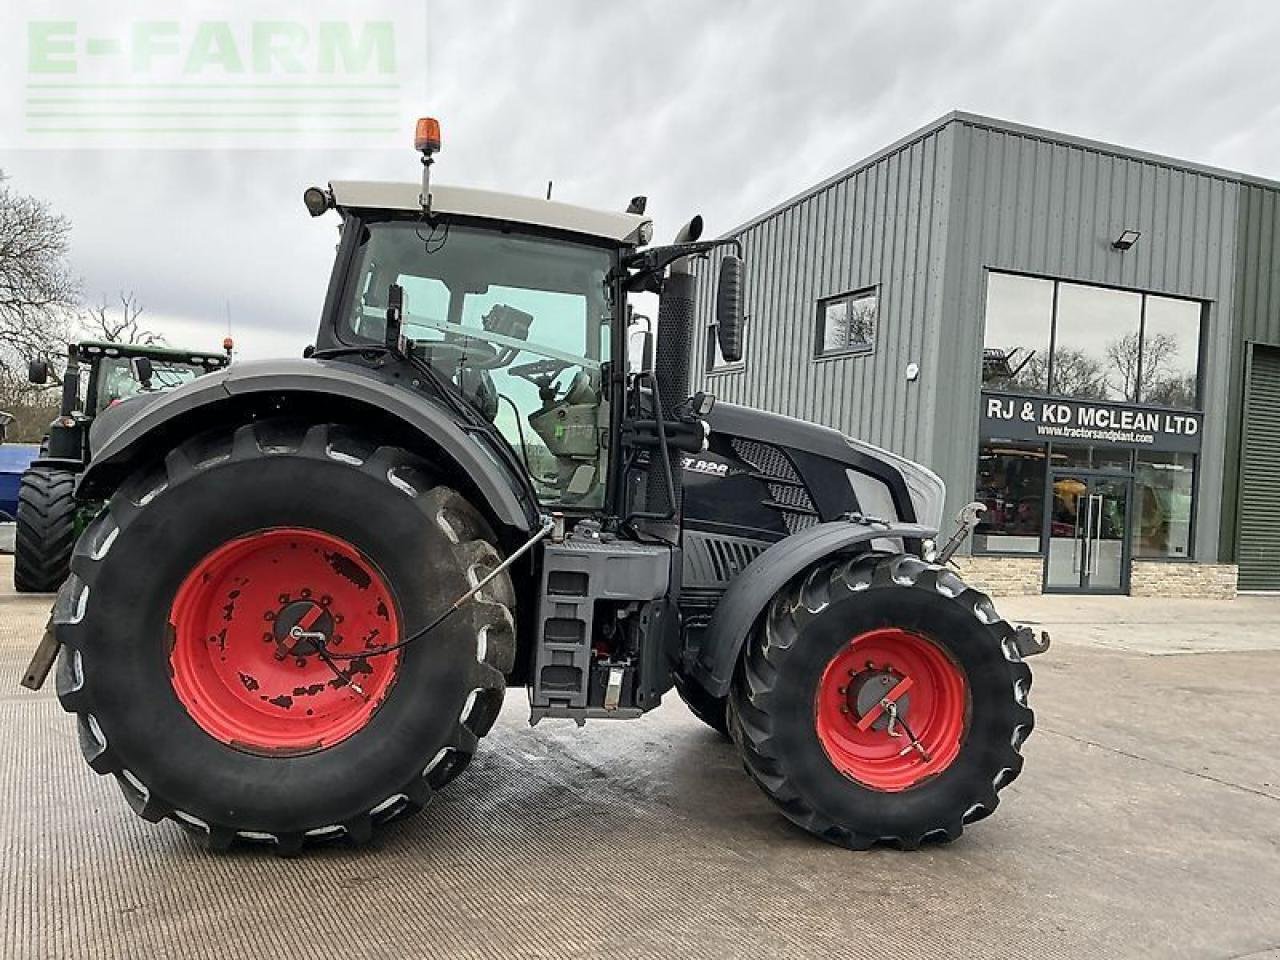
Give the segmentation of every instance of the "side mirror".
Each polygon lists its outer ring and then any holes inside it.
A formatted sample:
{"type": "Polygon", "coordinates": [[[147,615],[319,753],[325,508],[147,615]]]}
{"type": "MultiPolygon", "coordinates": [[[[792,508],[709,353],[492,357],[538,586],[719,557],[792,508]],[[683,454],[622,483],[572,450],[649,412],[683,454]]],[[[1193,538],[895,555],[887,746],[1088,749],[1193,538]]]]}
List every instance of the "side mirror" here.
{"type": "Polygon", "coordinates": [[[151,359],[144,356],[140,356],[133,359],[133,364],[136,377],[140,384],[146,389],[150,389],[152,380],[154,373],[154,368],[151,359]]]}
{"type": "Polygon", "coordinates": [[[653,338],[649,318],[642,315],[636,315],[627,329],[627,362],[628,372],[633,374],[651,371],[653,367],[653,338]]]}
{"type": "Polygon", "coordinates": [[[48,362],[43,360],[31,360],[28,365],[28,379],[30,383],[37,385],[44,385],[48,383],[50,375],[50,370],[48,362]]]}
{"type": "Polygon", "coordinates": [[[734,363],[742,360],[743,350],[742,336],[743,320],[743,260],[735,254],[726,254],[721,262],[716,301],[716,317],[718,340],[721,354],[726,363],[734,363]]]}

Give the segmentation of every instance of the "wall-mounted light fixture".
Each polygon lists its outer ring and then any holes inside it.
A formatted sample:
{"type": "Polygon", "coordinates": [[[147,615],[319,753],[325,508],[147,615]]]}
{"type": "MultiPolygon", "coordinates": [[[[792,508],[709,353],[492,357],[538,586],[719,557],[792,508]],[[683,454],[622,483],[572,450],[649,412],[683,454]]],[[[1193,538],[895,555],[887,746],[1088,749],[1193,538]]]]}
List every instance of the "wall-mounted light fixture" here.
{"type": "Polygon", "coordinates": [[[1140,230],[1126,229],[1111,243],[1113,248],[1120,251],[1125,251],[1131,248],[1141,236],[1140,230]]]}

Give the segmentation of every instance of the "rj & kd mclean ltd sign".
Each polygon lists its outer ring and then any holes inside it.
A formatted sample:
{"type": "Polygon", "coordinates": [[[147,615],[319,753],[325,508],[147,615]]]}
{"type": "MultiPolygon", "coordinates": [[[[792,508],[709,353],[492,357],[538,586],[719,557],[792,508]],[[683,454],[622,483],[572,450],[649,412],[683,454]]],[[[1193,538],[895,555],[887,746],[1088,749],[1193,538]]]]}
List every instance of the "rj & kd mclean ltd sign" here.
{"type": "Polygon", "coordinates": [[[1016,440],[1069,442],[1186,452],[1199,451],[1203,420],[1202,413],[1088,401],[983,392],[981,396],[980,434],[984,438],[1016,440]]]}

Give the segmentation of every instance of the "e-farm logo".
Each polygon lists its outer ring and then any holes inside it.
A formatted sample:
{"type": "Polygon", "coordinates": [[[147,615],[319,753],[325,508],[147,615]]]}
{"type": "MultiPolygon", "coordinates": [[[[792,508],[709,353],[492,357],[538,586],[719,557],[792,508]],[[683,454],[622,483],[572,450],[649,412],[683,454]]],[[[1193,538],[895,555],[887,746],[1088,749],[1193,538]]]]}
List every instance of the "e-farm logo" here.
{"type": "Polygon", "coordinates": [[[6,43],[24,46],[5,58],[7,102],[1,115],[0,142],[9,147],[48,148],[82,147],[253,148],[402,146],[410,135],[413,120],[425,107],[426,44],[424,3],[317,3],[263,2],[227,4],[40,2],[19,0],[2,18],[18,17],[3,34],[6,43]]]}

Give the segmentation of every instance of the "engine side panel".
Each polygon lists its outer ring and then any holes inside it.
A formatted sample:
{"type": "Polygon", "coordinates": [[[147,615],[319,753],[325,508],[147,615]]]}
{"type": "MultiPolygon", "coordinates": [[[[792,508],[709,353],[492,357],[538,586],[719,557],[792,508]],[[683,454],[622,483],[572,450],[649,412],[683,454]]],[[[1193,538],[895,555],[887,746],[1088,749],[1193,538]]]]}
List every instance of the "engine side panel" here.
{"type": "MultiPolygon", "coordinates": [[[[681,671],[717,688],[724,680],[723,656],[737,656],[726,639],[745,615],[747,629],[759,608],[747,609],[754,600],[766,603],[770,593],[756,599],[755,591],[769,587],[755,576],[752,589],[743,595],[737,585],[757,557],[789,537],[807,540],[811,531],[856,513],[898,525],[918,536],[908,485],[894,466],[852,446],[838,430],[732,404],[717,404],[709,417],[712,433],[707,452],[683,457],[684,500],[683,575],[680,598],[683,632],[681,671]],[[710,634],[713,623],[728,623],[710,634]]],[[[889,539],[862,526],[851,533],[830,532],[815,542],[890,548],[889,539]]],[[[900,550],[901,538],[891,545],[900,550]]],[[[841,524],[847,531],[857,525],[841,524]]]]}

